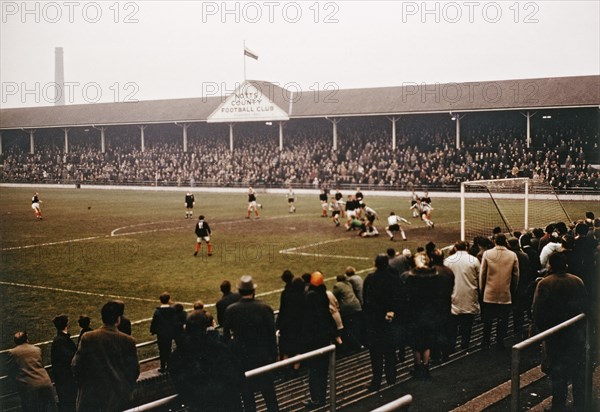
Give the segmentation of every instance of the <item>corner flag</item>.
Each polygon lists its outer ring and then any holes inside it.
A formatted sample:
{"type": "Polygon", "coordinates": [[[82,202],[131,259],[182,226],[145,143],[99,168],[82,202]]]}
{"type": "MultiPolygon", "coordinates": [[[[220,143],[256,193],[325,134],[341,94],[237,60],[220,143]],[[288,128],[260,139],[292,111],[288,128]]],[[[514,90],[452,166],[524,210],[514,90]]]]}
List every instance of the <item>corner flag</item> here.
{"type": "Polygon", "coordinates": [[[256,60],[258,60],[258,55],[251,51],[246,47],[244,47],[244,56],[246,56],[252,58],[256,60]]]}

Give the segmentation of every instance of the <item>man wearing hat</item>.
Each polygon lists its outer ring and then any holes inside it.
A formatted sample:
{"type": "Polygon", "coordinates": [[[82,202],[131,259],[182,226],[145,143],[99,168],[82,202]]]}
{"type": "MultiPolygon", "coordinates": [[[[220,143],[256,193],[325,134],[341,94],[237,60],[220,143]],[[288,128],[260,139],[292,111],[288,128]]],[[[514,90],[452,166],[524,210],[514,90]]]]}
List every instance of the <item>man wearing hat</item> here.
{"type": "Polygon", "coordinates": [[[77,348],[68,331],[68,319],[67,315],[58,315],[53,319],[53,323],[57,331],[57,335],[54,337],[51,348],[51,361],[55,385],[59,401],[59,411],[75,411],[77,392],[77,385],[72,372],[71,365],[72,360],[77,348]]]}
{"type": "MultiPolygon", "coordinates": [[[[228,306],[225,312],[224,331],[225,336],[231,334],[231,339],[228,343],[234,353],[242,363],[243,369],[246,371],[275,362],[277,353],[274,316],[273,309],[268,305],[256,299],[255,294],[256,285],[250,275],[245,275],[240,278],[238,285],[238,290],[241,296],[239,301],[228,306]]],[[[272,375],[265,374],[245,382],[242,394],[244,405],[244,411],[256,411],[254,392],[258,391],[262,393],[268,411],[279,411],[272,375]]]]}
{"type": "MultiPolygon", "coordinates": [[[[321,272],[316,271],[311,274],[309,289],[305,295],[304,308],[304,314],[302,326],[302,333],[304,340],[304,347],[307,352],[321,348],[330,345],[338,335],[338,329],[329,307],[329,300],[324,283],[324,278],[321,272]]],[[[328,369],[328,358],[324,356],[316,357],[307,361],[309,369],[309,382],[310,400],[304,403],[305,408],[309,410],[319,408],[325,405],[326,401],[328,369]]]]}

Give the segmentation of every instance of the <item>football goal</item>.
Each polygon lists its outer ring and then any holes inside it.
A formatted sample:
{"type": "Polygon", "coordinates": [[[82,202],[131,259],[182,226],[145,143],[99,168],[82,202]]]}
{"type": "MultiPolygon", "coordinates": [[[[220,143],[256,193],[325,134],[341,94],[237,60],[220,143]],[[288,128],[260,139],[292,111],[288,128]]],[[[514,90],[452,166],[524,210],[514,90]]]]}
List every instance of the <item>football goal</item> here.
{"type": "Polygon", "coordinates": [[[494,227],[500,227],[503,233],[509,233],[537,227],[545,228],[548,223],[562,221],[569,223],[571,220],[551,185],[547,182],[539,179],[519,178],[462,182],[461,187],[461,240],[472,241],[475,236],[491,236],[494,227]]]}

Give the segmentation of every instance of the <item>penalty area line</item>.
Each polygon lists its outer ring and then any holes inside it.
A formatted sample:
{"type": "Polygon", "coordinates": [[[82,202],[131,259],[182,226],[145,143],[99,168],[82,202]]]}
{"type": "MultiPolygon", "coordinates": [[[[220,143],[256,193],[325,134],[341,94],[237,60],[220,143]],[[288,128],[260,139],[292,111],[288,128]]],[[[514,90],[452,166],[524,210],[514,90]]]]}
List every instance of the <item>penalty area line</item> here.
{"type": "Polygon", "coordinates": [[[279,254],[284,254],[304,256],[315,257],[322,257],[342,259],[368,260],[371,260],[371,258],[355,256],[333,255],[328,255],[316,253],[298,252],[300,250],[312,247],[320,246],[326,244],[349,240],[345,238],[338,238],[310,244],[299,246],[297,247],[279,250],[279,254]]]}

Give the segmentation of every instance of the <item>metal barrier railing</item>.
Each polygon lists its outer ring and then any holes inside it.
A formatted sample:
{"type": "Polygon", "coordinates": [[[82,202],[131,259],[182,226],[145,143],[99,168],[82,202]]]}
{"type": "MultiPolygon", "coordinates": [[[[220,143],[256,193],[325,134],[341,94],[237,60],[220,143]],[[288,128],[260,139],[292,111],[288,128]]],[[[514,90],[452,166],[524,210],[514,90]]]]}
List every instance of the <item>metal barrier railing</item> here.
{"type": "MultiPolygon", "coordinates": [[[[332,344],[331,345],[318,349],[299,355],[254,369],[245,372],[246,379],[251,378],[289,366],[302,361],[329,354],[329,377],[330,399],[330,411],[335,412],[336,398],[336,377],[335,373],[336,365],[335,352],[336,346],[332,344]]],[[[173,395],[142,405],[129,409],[123,412],[146,412],[165,405],[177,399],[178,395],[173,395]]]]}
{"type": "MultiPolygon", "coordinates": [[[[532,345],[540,342],[546,339],[552,335],[565,329],[583,320],[587,320],[586,315],[582,313],[572,318],[521,342],[512,346],[511,365],[511,412],[515,412],[519,411],[520,405],[520,355],[521,351],[532,345]]],[[[586,341],[585,348],[586,352],[585,367],[585,410],[590,410],[591,404],[591,322],[586,321],[586,341]]]]}
{"type": "Polygon", "coordinates": [[[399,410],[404,408],[408,408],[412,403],[413,397],[410,395],[405,395],[400,398],[396,400],[381,406],[371,411],[372,412],[391,412],[399,410]]]}

